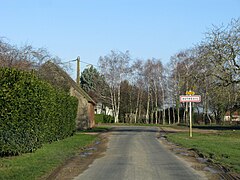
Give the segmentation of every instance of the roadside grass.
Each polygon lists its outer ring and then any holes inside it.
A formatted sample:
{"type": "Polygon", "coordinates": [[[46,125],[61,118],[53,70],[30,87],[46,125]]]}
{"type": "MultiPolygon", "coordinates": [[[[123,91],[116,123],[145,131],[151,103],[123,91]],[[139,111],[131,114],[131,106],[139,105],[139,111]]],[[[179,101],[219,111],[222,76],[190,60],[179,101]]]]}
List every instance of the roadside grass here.
{"type": "Polygon", "coordinates": [[[205,157],[211,159],[213,162],[218,163],[228,168],[232,171],[235,172],[240,173],[240,160],[239,162],[240,156],[240,130],[222,130],[215,133],[208,134],[206,133],[193,133],[193,137],[191,139],[188,135],[190,134],[188,132],[184,132],[172,133],[167,134],[167,138],[168,140],[185,147],[188,148],[193,149],[204,156],[205,157]]]}
{"type": "Polygon", "coordinates": [[[46,144],[35,152],[33,153],[29,153],[18,156],[0,158],[0,179],[8,180],[9,179],[24,180],[41,179],[41,177],[44,177],[51,173],[53,170],[62,164],[68,159],[73,156],[77,153],[80,152],[81,148],[87,145],[93,143],[97,139],[97,135],[90,135],[78,133],[73,136],[57,142],[53,142],[52,144],[46,144]]]}

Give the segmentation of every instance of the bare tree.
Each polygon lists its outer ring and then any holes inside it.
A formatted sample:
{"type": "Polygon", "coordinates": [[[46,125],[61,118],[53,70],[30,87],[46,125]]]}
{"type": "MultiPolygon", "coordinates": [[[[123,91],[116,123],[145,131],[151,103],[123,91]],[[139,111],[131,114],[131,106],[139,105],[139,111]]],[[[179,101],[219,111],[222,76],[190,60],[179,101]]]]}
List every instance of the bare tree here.
{"type": "Polygon", "coordinates": [[[42,48],[35,49],[30,45],[25,45],[19,48],[10,44],[5,42],[2,37],[2,39],[0,39],[0,66],[5,67],[12,67],[24,70],[38,69],[42,64],[50,60],[55,63],[59,64],[62,60],[58,57],[52,57],[48,51],[46,49],[42,48]]]}
{"type": "Polygon", "coordinates": [[[121,83],[128,72],[129,68],[130,55],[128,51],[124,53],[119,51],[111,51],[111,53],[110,54],[103,57],[100,57],[99,60],[100,70],[106,79],[106,80],[109,85],[109,89],[111,97],[112,107],[114,115],[115,123],[119,123],[119,115],[121,95],[121,83]]]}
{"type": "Polygon", "coordinates": [[[142,100],[144,89],[143,90],[144,85],[143,70],[143,60],[139,60],[135,61],[131,68],[133,73],[133,80],[134,78],[133,84],[136,88],[136,92],[137,96],[135,108],[134,115],[134,122],[136,123],[142,118],[141,114],[142,110],[142,107],[141,109],[143,98],[142,100]]]}
{"type": "Polygon", "coordinates": [[[206,40],[204,43],[204,47],[206,48],[205,52],[207,52],[208,62],[214,65],[214,67],[211,71],[211,75],[216,77],[219,85],[227,86],[233,83],[240,83],[240,45],[239,47],[240,41],[240,18],[236,20],[232,20],[227,26],[215,26],[210,32],[206,33],[206,40]]]}

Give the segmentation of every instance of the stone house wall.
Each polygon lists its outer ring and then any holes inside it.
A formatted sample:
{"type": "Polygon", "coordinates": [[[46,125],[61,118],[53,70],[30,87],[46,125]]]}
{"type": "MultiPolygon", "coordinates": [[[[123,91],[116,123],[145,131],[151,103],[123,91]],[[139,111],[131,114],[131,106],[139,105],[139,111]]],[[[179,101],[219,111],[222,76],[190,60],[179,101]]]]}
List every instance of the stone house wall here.
{"type": "Polygon", "coordinates": [[[47,81],[54,86],[58,88],[60,88],[70,93],[70,94],[78,99],[78,108],[76,120],[76,129],[85,129],[94,127],[95,123],[94,118],[94,107],[96,103],[92,100],[90,96],[79,86],[76,83],[66,72],[57,65],[50,62],[46,62],[48,63],[43,64],[39,70],[38,72],[40,77],[41,78],[47,81]]]}

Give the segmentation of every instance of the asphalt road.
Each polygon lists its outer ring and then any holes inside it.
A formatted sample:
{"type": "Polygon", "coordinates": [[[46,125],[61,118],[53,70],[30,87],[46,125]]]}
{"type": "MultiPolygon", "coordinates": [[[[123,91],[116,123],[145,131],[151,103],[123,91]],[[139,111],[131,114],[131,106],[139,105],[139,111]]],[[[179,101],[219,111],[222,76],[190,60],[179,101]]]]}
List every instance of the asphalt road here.
{"type": "Polygon", "coordinates": [[[163,147],[156,137],[158,132],[158,128],[152,127],[115,127],[109,138],[108,148],[104,157],[95,160],[91,166],[81,174],[74,179],[76,180],[189,180],[204,179],[191,168],[181,161],[174,155],[163,147]]]}

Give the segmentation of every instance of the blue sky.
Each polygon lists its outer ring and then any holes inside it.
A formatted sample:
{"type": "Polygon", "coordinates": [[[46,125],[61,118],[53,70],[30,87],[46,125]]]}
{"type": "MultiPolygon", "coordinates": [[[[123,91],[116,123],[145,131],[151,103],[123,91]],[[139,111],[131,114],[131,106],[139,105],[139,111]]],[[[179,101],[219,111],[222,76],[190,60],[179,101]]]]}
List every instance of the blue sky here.
{"type": "MultiPolygon", "coordinates": [[[[97,64],[98,58],[107,54],[112,50],[129,51],[133,58],[160,58],[165,65],[168,62],[171,56],[183,49],[189,48],[198,43],[204,38],[204,33],[214,25],[228,24],[232,18],[240,18],[240,0],[0,0],[0,37],[6,37],[10,44],[21,46],[26,44],[30,44],[37,48],[42,47],[47,48],[52,55],[58,56],[64,61],[75,59],[80,56],[82,61],[97,64]]],[[[83,69],[86,64],[82,64],[83,69]]]]}

